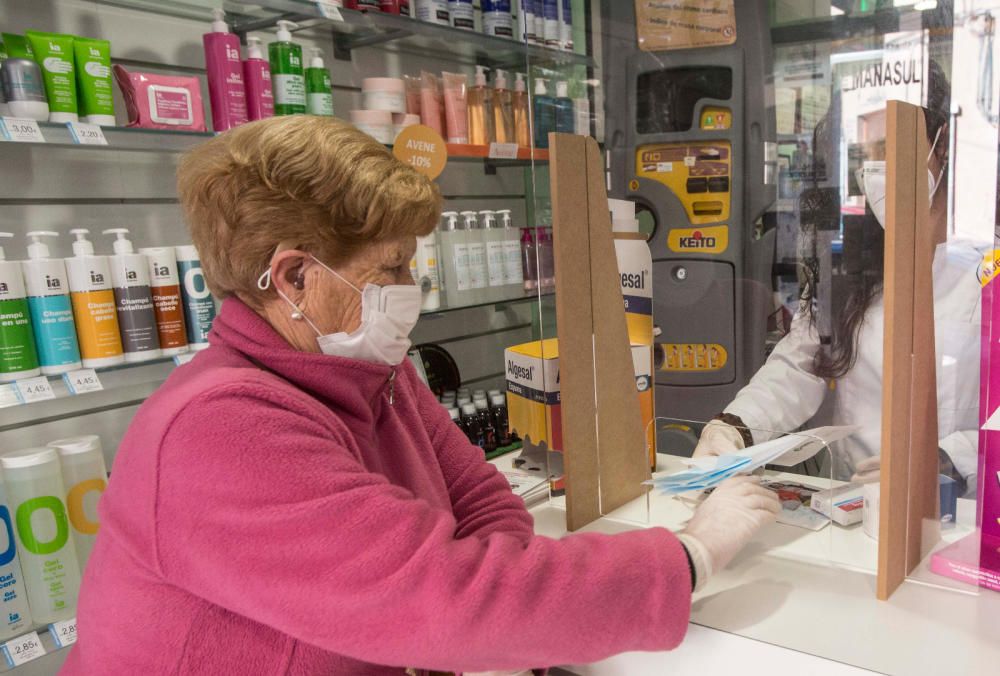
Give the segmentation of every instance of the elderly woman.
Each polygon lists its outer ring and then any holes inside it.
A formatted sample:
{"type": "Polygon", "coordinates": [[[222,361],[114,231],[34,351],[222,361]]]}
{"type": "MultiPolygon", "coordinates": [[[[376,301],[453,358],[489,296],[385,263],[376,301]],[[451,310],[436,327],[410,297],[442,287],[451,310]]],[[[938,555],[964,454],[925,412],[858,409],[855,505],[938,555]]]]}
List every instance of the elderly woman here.
{"type": "Polygon", "coordinates": [[[500,475],[467,440],[419,379],[405,356],[421,300],[407,268],[418,236],[434,230],[442,203],[437,187],[361,132],[337,119],[297,116],[258,121],[225,133],[189,152],[179,167],[179,195],[212,292],[224,300],[206,351],[176,372],[140,409],[120,446],[111,483],[100,505],[102,528],[80,595],[79,641],[68,657],[65,674],[403,674],[406,669],[465,670],[516,669],[595,660],[621,651],[671,649],[681,641],[688,623],[692,589],[722,567],[778,508],[777,499],[748,477],[729,483],[704,502],[680,537],[657,527],[615,536],[582,533],[558,541],[533,535],[531,517],[500,475]]]}

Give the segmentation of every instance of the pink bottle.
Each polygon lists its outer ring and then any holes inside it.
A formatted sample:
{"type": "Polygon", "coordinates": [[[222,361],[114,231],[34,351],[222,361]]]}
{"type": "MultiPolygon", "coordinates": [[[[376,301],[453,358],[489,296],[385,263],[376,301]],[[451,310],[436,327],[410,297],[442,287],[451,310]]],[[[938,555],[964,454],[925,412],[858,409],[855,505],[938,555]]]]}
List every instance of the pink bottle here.
{"type": "Polygon", "coordinates": [[[260,37],[247,37],[247,58],[243,63],[243,71],[246,90],[248,116],[250,120],[256,120],[268,118],[274,116],[274,103],[269,62],[263,58],[263,51],[260,37]]]}
{"type": "Polygon", "coordinates": [[[247,102],[243,79],[243,72],[240,56],[240,44],[237,36],[229,32],[222,9],[214,9],[213,14],[212,32],[203,35],[208,84],[214,131],[222,132],[247,122],[247,102]]]}

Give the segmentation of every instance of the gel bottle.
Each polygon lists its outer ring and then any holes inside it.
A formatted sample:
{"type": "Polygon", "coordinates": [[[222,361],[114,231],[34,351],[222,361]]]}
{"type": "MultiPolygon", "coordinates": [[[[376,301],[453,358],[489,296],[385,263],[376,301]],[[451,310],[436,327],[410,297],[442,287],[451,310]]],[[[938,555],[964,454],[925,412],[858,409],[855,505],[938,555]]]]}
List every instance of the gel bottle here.
{"type": "Polygon", "coordinates": [[[70,293],[83,364],[84,368],[99,368],[117,365],[124,362],[123,350],[116,310],[116,304],[107,257],[95,255],[93,244],[85,238],[89,231],[85,229],[74,229],[69,232],[76,238],[72,245],[74,256],[66,260],[69,282],[70,293]]]}
{"type": "Polygon", "coordinates": [[[51,258],[49,248],[40,238],[58,236],[57,232],[33,231],[26,234],[31,241],[28,246],[28,259],[22,263],[33,327],[42,375],[58,375],[81,368],[81,360],[69,291],[68,277],[64,260],[51,258]]]}
{"type": "Polygon", "coordinates": [[[0,540],[4,543],[0,550],[0,588],[3,592],[0,596],[0,641],[5,641],[28,630],[32,623],[20,562],[17,555],[17,548],[12,519],[8,506],[8,502],[2,482],[0,482],[0,540]]]}
{"type": "Polygon", "coordinates": [[[307,94],[307,112],[312,115],[327,116],[333,116],[334,112],[332,93],[332,86],[329,72],[325,66],[322,56],[323,52],[320,48],[312,48],[310,56],[310,65],[305,71],[307,94]]]}
{"type": "Polygon", "coordinates": [[[299,27],[294,22],[283,20],[278,21],[277,40],[269,44],[269,56],[274,98],[274,110],[276,116],[306,113],[306,90],[301,46],[291,41],[291,30],[299,27]]]}
{"type": "Polygon", "coordinates": [[[149,276],[148,262],[146,256],[135,252],[131,241],[127,239],[128,230],[123,227],[104,230],[103,234],[112,234],[116,236],[113,246],[114,255],[110,257],[111,274],[117,308],[120,333],[126,362],[140,362],[162,356],[149,276]]]}
{"type": "MultiPolygon", "coordinates": [[[[29,310],[21,267],[17,262],[5,260],[4,250],[0,246],[0,382],[8,382],[23,378],[35,377],[41,374],[38,361],[29,310]]],[[[5,238],[13,237],[12,233],[0,233],[0,237],[5,238]]]]}

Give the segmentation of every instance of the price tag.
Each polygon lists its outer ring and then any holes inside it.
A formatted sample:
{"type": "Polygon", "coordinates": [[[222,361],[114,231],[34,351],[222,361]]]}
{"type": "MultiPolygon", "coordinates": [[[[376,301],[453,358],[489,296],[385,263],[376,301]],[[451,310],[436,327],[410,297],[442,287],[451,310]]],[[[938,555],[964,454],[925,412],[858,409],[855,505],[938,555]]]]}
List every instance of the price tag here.
{"type": "Polygon", "coordinates": [[[94,369],[83,369],[63,374],[63,378],[66,385],[71,394],[77,395],[89,392],[100,391],[104,389],[102,384],[97,374],[94,369]]]}
{"type": "Polygon", "coordinates": [[[6,141],[17,142],[44,143],[46,141],[37,122],[33,119],[25,118],[3,117],[0,120],[0,131],[6,141]]]}
{"type": "Polygon", "coordinates": [[[29,403],[56,398],[55,394],[47,377],[42,376],[18,381],[15,384],[22,403],[29,403]]]}
{"type": "Polygon", "coordinates": [[[76,618],[49,624],[49,631],[58,649],[69,646],[73,644],[77,641],[77,633],[76,618]]]}
{"type": "Polygon", "coordinates": [[[46,654],[46,652],[36,631],[30,633],[6,642],[0,647],[8,665],[11,668],[19,666],[46,654]]]}
{"type": "Polygon", "coordinates": [[[1,385],[0,386],[0,408],[4,408],[22,404],[16,387],[14,383],[6,383],[1,385]]]}
{"type": "Polygon", "coordinates": [[[328,0],[326,1],[319,1],[315,3],[321,15],[330,20],[343,22],[344,20],[340,11],[342,3],[328,0]]]}
{"type": "Polygon", "coordinates": [[[108,145],[108,142],[100,126],[86,123],[74,122],[68,122],[66,124],[75,143],[79,144],[100,145],[108,145]]]}
{"type": "Polygon", "coordinates": [[[494,142],[490,144],[488,156],[491,159],[501,159],[516,160],[518,156],[518,149],[519,147],[517,143],[498,143],[494,142]]]}
{"type": "Polygon", "coordinates": [[[176,355],[172,358],[176,366],[180,366],[189,362],[195,357],[196,352],[189,352],[176,355]]]}

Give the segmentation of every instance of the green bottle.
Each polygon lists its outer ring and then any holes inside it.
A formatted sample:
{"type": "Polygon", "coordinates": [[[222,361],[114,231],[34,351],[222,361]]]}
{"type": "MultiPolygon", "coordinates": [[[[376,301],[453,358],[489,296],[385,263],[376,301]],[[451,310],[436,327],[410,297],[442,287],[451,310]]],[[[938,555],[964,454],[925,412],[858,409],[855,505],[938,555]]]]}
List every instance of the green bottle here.
{"type": "Polygon", "coordinates": [[[312,115],[333,116],[332,86],[329,72],[325,66],[320,48],[312,48],[311,53],[310,66],[305,70],[307,97],[307,112],[312,115]]]}
{"type": "MultiPolygon", "coordinates": [[[[0,383],[41,375],[36,351],[24,281],[20,263],[12,261],[6,261],[2,247],[0,247],[0,383]]],[[[12,233],[0,233],[0,237],[7,238],[12,237],[12,233]]]]}
{"type": "Polygon", "coordinates": [[[299,27],[293,22],[285,20],[278,21],[277,40],[269,44],[269,57],[272,79],[275,116],[306,113],[306,92],[301,45],[291,42],[291,30],[299,27]]]}

